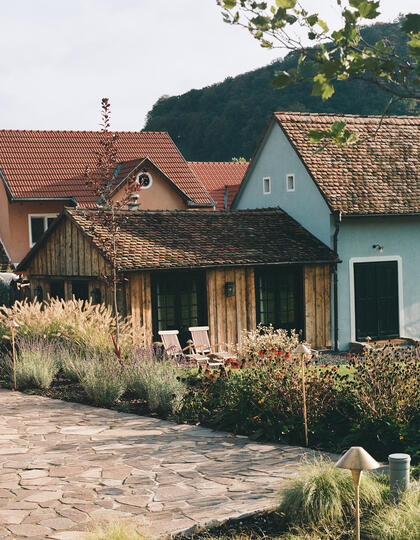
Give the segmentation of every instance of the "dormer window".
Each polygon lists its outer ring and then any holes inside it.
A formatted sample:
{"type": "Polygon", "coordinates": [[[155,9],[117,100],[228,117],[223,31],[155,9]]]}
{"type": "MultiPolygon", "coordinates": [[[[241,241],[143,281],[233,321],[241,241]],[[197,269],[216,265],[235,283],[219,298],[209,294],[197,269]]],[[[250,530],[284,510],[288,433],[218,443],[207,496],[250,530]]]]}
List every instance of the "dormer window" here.
{"type": "Polygon", "coordinates": [[[271,181],[270,177],[264,177],[263,180],[263,194],[266,195],[271,194],[271,181]]]}
{"type": "Polygon", "coordinates": [[[286,188],[288,192],[296,191],[295,190],[295,178],[294,174],[288,174],[286,177],[286,188]]]}
{"type": "Polygon", "coordinates": [[[136,181],[140,186],[141,189],[148,189],[152,186],[153,180],[151,174],[147,172],[140,172],[136,177],[136,181]]]}

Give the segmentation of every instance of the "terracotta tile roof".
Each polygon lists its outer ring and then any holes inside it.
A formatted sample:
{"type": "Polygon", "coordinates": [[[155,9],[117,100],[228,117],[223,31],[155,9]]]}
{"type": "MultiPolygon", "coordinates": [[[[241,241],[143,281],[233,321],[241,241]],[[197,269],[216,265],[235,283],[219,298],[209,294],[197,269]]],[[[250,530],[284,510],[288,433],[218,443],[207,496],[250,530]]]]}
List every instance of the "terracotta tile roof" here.
{"type": "MultiPolygon", "coordinates": [[[[100,132],[68,131],[38,131],[0,130],[0,169],[14,198],[75,198],[81,206],[93,206],[97,199],[86,186],[83,175],[86,165],[94,166],[96,161],[95,152],[99,151],[100,132]]],[[[167,132],[120,132],[117,144],[119,161],[129,161],[144,157],[148,158],[182,191],[195,203],[212,205],[209,195],[189,166],[170,137],[167,132]]]]}
{"type": "Polygon", "coordinates": [[[385,117],[378,132],[375,136],[381,116],[363,116],[304,113],[275,113],[275,117],[280,123],[332,209],[349,215],[402,214],[420,213],[420,117],[397,116],[385,117]],[[310,130],[326,130],[335,121],[345,121],[349,129],[359,135],[359,143],[345,147],[341,147],[331,144],[315,156],[314,153],[319,145],[311,144],[307,135],[310,130]]]}
{"type": "Polygon", "coordinates": [[[0,272],[3,272],[7,270],[10,265],[10,261],[6,252],[3,244],[1,238],[0,239],[0,272]]]}
{"type": "MultiPolygon", "coordinates": [[[[289,216],[279,209],[265,209],[261,210],[239,210],[230,212],[218,211],[118,211],[119,231],[117,242],[117,263],[120,270],[190,268],[217,266],[270,264],[279,263],[330,262],[337,260],[334,253],[289,216]]],[[[75,221],[78,227],[89,237],[101,252],[110,238],[109,228],[104,223],[101,211],[82,209],[67,209],[55,223],[56,227],[66,216],[75,221]]],[[[34,254],[43,244],[54,229],[54,224],[38,244],[32,249],[19,265],[19,269],[24,270],[34,254]]]]}
{"type": "Polygon", "coordinates": [[[227,190],[227,209],[229,209],[244,177],[249,164],[248,162],[189,162],[190,166],[209,192],[211,196],[216,203],[216,208],[220,210],[224,209],[225,196],[227,190]]]}

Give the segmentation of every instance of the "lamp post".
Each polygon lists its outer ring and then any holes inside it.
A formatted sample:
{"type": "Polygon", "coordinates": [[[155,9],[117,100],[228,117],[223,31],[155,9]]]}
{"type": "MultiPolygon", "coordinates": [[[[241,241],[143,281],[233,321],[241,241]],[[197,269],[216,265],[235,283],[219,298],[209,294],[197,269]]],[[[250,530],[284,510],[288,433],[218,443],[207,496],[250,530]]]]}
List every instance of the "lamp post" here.
{"type": "Polygon", "coordinates": [[[19,325],[13,320],[9,322],[5,325],[11,329],[12,352],[13,370],[13,374],[14,390],[17,390],[16,385],[17,387],[16,380],[16,354],[15,339],[16,329],[19,325]]]}
{"type": "Polygon", "coordinates": [[[305,433],[305,446],[308,447],[308,424],[307,419],[306,396],[306,392],[305,369],[305,357],[311,358],[311,350],[307,346],[301,343],[295,348],[294,353],[300,357],[301,365],[302,386],[303,406],[304,427],[305,433]]]}
{"type": "Polygon", "coordinates": [[[336,462],[335,466],[337,467],[351,470],[355,491],[355,498],[356,502],[355,513],[355,519],[356,523],[355,532],[355,536],[356,540],[360,540],[360,497],[359,492],[361,476],[363,470],[372,470],[380,467],[380,464],[367,452],[361,447],[352,447],[336,462]]]}

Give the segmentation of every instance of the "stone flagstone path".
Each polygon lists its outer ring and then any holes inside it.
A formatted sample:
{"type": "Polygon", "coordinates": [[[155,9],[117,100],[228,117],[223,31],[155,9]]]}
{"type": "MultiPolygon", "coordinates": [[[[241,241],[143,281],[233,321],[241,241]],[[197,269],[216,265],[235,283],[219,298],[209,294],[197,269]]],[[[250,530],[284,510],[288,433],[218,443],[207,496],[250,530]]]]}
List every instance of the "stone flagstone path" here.
{"type": "Polygon", "coordinates": [[[272,507],[278,486],[294,475],[298,464],[305,455],[312,457],[314,453],[298,447],[254,443],[245,437],[237,437],[196,426],[180,425],[154,418],[133,415],[4,390],[0,390],[0,538],[15,539],[45,539],[70,540],[83,538],[85,530],[94,523],[110,520],[133,520],[154,535],[173,534],[243,516],[272,507]]]}

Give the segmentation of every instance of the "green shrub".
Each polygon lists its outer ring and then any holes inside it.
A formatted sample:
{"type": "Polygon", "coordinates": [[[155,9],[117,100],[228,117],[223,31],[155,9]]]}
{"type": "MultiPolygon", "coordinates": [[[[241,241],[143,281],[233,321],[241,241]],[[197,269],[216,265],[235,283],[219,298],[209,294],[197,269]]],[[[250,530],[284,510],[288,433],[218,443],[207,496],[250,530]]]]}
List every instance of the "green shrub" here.
{"type": "Polygon", "coordinates": [[[173,414],[178,411],[181,405],[182,399],[186,391],[186,384],[180,380],[180,369],[174,365],[172,361],[164,357],[152,349],[150,350],[141,350],[126,366],[124,371],[128,390],[136,399],[142,399],[146,401],[150,410],[165,416],[173,414]]]}
{"type": "Polygon", "coordinates": [[[397,348],[391,345],[387,345],[381,349],[373,349],[365,354],[350,358],[352,368],[353,383],[348,387],[354,397],[354,401],[358,408],[362,417],[372,420],[393,419],[402,424],[407,424],[420,410],[420,348],[411,347],[407,349],[397,348]]]}
{"type": "Polygon", "coordinates": [[[388,505],[372,515],[366,523],[362,523],[362,529],[368,538],[374,540],[378,539],[385,540],[418,540],[420,537],[420,484],[416,483],[411,488],[401,495],[400,501],[398,505],[388,505]]]}
{"type": "MultiPolygon", "coordinates": [[[[328,527],[346,523],[354,514],[354,506],[355,496],[353,482],[350,472],[336,468],[332,463],[323,462],[305,466],[300,470],[298,478],[282,489],[279,494],[280,500],[279,510],[284,514],[289,522],[298,525],[303,525],[328,527]]],[[[384,506],[387,492],[386,486],[372,475],[363,475],[360,488],[360,504],[362,512],[376,510],[384,506]]]]}
{"type": "MultiPolygon", "coordinates": [[[[179,414],[182,420],[205,423],[220,429],[251,436],[256,439],[265,439],[289,442],[303,442],[302,396],[301,373],[298,363],[286,359],[282,365],[264,364],[243,369],[218,372],[207,371],[194,377],[190,376],[189,381],[190,391],[185,395],[179,414]]],[[[335,409],[339,395],[334,382],[336,372],[332,369],[319,370],[311,368],[307,372],[307,407],[312,443],[317,426],[323,421],[331,409],[335,409]]]]}
{"type": "Polygon", "coordinates": [[[104,354],[97,354],[86,360],[86,363],[80,375],[80,382],[89,399],[97,406],[106,407],[110,407],[122,396],[126,389],[125,379],[120,365],[113,353],[104,354]]]}
{"type": "MultiPolygon", "coordinates": [[[[55,375],[59,369],[59,363],[60,347],[56,344],[47,342],[41,339],[18,338],[16,342],[16,383],[18,389],[23,390],[30,388],[37,388],[44,389],[49,388],[55,375]]],[[[5,362],[4,374],[9,383],[13,385],[13,362],[11,356],[5,362]]]]}

